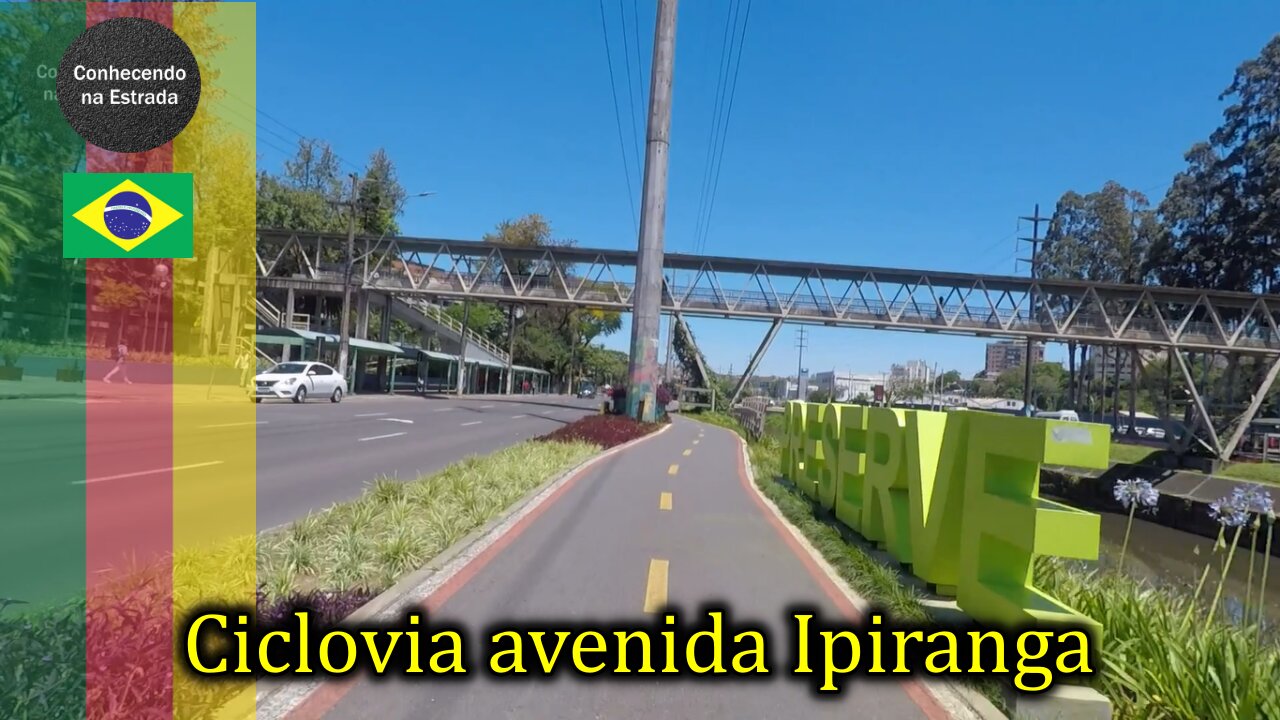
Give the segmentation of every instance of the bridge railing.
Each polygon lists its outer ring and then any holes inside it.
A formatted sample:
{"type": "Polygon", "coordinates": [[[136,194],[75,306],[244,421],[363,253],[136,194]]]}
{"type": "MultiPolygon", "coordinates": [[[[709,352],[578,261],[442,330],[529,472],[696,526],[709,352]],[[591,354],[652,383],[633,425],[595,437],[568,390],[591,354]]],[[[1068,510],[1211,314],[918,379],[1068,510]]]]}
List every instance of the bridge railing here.
{"type": "MultiPolygon", "coordinates": [[[[1176,347],[1192,351],[1280,353],[1280,296],[1221,291],[1011,277],[672,254],[665,258],[668,279],[663,308],[695,315],[790,320],[838,325],[965,333],[1000,337],[1075,340],[1089,343],[1176,347]]],[[[504,301],[565,303],[621,310],[630,309],[635,269],[635,252],[581,248],[513,248],[477,242],[409,238],[357,239],[368,255],[358,268],[365,287],[397,292],[504,301]]],[[[261,275],[340,283],[344,266],[336,261],[345,237],[264,230],[259,232],[259,267],[261,275]]]]}
{"type": "MultiPolygon", "coordinates": [[[[1137,314],[1115,319],[1100,312],[1077,311],[1069,316],[1069,327],[1062,327],[1066,317],[1056,322],[1044,310],[1034,315],[1024,308],[983,307],[972,301],[927,305],[910,301],[887,301],[859,298],[843,302],[838,313],[831,304],[808,296],[791,297],[785,305],[774,295],[760,291],[720,292],[700,287],[674,285],[667,288],[665,305],[687,311],[726,311],[764,316],[783,315],[796,318],[890,325],[899,324],[934,327],[940,330],[983,330],[991,332],[1030,332],[1104,341],[1117,339],[1113,326],[1124,322],[1124,340],[1162,344],[1174,335],[1180,343],[1208,346],[1223,345],[1231,338],[1234,347],[1261,349],[1280,349],[1280,339],[1265,322],[1244,323],[1220,319],[1220,325],[1210,320],[1190,320],[1177,324],[1137,314]]],[[[576,291],[572,299],[577,303],[617,307],[629,304],[633,285],[624,281],[584,282],[584,278],[543,276],[452,273],[444,278],[429,278],[416,288],[420,291],[519,299],[567,299],[566,285],[576,291]]],[[[415,289],[407,277],[378,277],[376,288],[415,289]]]]}

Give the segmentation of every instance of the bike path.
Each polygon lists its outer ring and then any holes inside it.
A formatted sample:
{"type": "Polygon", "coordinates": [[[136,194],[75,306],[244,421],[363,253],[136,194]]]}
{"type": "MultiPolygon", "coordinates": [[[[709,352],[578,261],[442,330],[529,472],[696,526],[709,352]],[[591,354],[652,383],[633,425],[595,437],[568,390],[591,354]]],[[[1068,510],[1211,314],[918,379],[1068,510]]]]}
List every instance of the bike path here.
{"type": "MultiPolygon", "coordinates": [[[[461,624],[471,676],[465,681],[364,679],[324,687],[291,713],[290,718],[610,718],[944,718],[946,714],[919,684],[849,678],[841,696],[817,698],[811,689],[812,676],[792,676],[788,662],[793,624],[784,611],[796,603],[814,606],[830,622],[847,615],[852,608],[812,563],[805,561],[785,530],[746,483],[738,437],[729,431],[676,417],[673,428],[596,464],[580,475],[513,540],[481,567],[464,570],[468,578],[440,604],[430,598],[428,623],[461,624]],[[654,560],[666,560],[666,600],[686,617],[708,602],[724,602],[734,625],[746,622],[766,628],[769,675],[763,680],[736,677],[711,681],[655,674],[637,679],[583,676],[562,671],[552,678],[495,679],[486,673],[487,630],[496,624],[561,621],[575,625],[647,622],[646,599],[655,600],[651,568],[654,560]]],[[[526,643],[526,667],[538,664],[536,652],[526,643]]],[[[663,661],[655,648],[654,665],[663,661]]]]}

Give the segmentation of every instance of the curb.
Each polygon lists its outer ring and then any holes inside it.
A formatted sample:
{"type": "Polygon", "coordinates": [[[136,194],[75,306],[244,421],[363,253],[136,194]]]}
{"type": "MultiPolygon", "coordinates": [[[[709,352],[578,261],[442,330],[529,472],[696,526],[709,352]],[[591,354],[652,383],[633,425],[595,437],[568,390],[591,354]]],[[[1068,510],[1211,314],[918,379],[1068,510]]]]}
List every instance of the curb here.
{"type": "MultiPolygon", "coordinates": [[[[496,516],[472,531],[436,556],[352,613],[343,622],[364,622],[387,618],[401,612],[409,606],[426,600],[439,588],[460,572],[477,556],[500,539],[525,516],[539,507],[553,494],[572,479],[595,464],[665,432],[672,424],[667,423],[653,432],[596,454],[535,488],[496,516]]],[[[221,720],[268,720],[285,718],[328,681],[297,681],[258,680],[269,688],[263,690],[247,689],[231,699],[216,716],[221,720]]]]}
{"type": "MultiPolygon", "coordinates": [[[[871,608],[870,603],[855,591],[812,544],[802,532],[795,528],[768,496],[763,493],[757,483],[751,462],[748,443],[739,433],[731,433],[738,441],[744,469],[751,489],[769,510],[782,524],[840,592],[845,595],[858,613],[865,616],[871,608]]],[[[920,684],[951,718],[967,720],[1009,720],[1007,716],[984,696],[968,687],[950,681],[924,677],[919,679],[920,684]]]]}

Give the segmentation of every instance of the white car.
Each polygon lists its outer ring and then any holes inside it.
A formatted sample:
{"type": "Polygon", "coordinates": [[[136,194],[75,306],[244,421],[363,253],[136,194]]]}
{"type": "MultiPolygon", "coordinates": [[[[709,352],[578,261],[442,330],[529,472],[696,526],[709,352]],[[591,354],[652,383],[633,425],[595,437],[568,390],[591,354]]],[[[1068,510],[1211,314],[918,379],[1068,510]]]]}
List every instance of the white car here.
{"type": "Polygon", "coordinates": [[[322,363],[314,362],[284,362],[276,365],[266,372],[256,375],[254,379],[254,402],[260,402],[265,398],[290,399],[296,403],[302,403],[310,396],[327,398],[334,403],[340,403],[347,390],[346,380],[331,367],[322,363]]]}

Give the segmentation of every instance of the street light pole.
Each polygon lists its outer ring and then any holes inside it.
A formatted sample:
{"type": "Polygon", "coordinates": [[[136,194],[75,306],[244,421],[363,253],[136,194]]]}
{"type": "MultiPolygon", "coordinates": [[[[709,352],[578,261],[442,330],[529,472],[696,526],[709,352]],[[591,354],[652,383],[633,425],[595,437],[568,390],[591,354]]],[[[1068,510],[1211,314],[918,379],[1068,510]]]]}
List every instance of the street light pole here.
{"type": "Polygon", "coordinates": [[[348,234],[345,251],[343,293],[343,297],[340,322],[340,334],[338,354],[338,375],[347,378],[347,370],[350,335],[349,327],[351,298],[351,282],[354,264],[354,244],[356,228],[356,205],[358,189],[358,178],[353,172],[350,176],[351,184],[351,197],[348,205],[349,215],[348,234]]]}
{"type": "Polygon", "coordinates": [[[463,395],[466,381],[466,355],[468,335],[468,330],[470,310],[470,298],[465,298],[463,305],[463,316],[460,337],[460,346],[458,362],[458,372],[456,394],[459,396],[463,395]]]}
{"type": "Polygon", "coordinates": [[[627,415],[650,423],[657,418],[655,395],[659,376],[657,359],[660,329],[669,141],[677,11],[677,0],[659,0],[654,39],[642,204],[640,221],[629,362],[629,387],[626,393],[627,415]]]}

